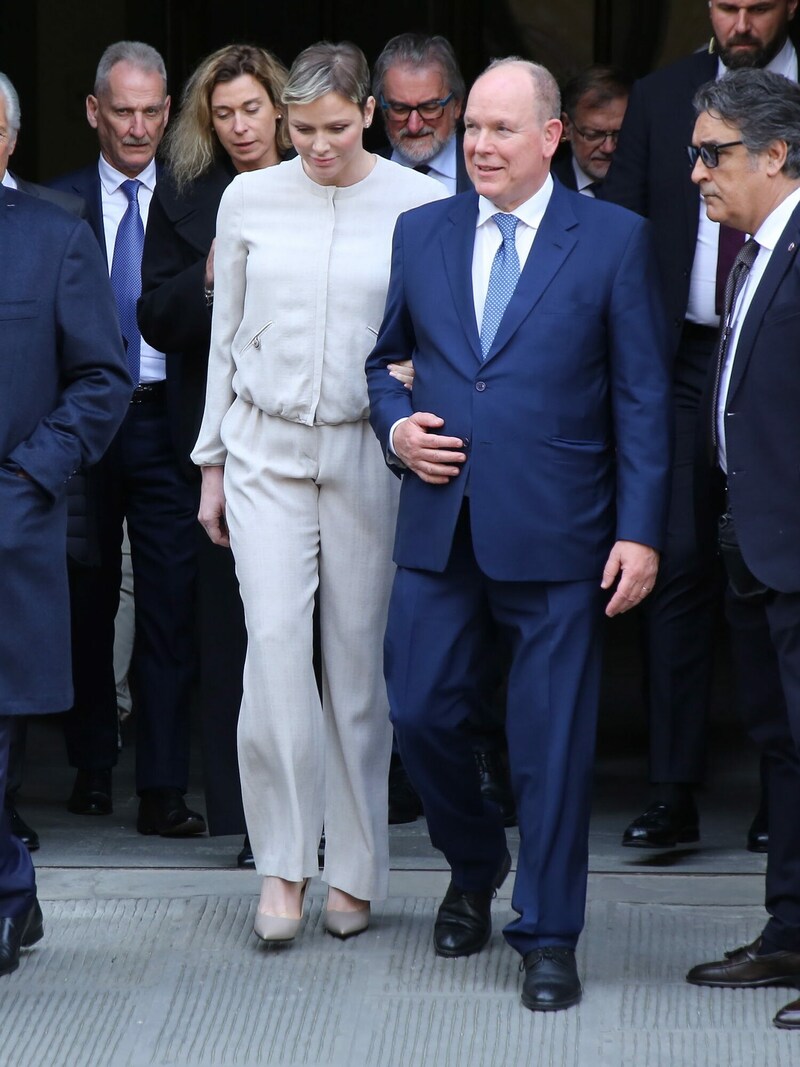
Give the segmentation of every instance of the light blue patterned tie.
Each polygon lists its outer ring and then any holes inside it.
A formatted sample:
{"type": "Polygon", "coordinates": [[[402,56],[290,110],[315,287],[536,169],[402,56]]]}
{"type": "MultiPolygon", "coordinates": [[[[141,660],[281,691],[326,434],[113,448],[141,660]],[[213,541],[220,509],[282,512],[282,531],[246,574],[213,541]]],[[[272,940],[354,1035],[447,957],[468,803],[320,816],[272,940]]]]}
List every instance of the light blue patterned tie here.
{"type": "Polygon", "coordinates": [[[485,359],[490,349],[506,308],[512,296],[520,275],[520,264],[515,242],[515,234],[518,218],[512,214],[497,213],[492,217],[502,234],[502,243],[497,251],[492,264],[480,332],[482,358],[485,359]]]}
{"type": "Polygon", "coordinates": [[[138,385],[140,373],[141,339],[136,316],[136,305],[141,292],[141,268],[144,239],[144,229],[138,206],[138,192],[141,183],[135,179],[128,179],[120,187],[128,198],[128,207],[117,229],[110,279],[117,307],[120,327],[127,346],[127,363],[134,385],[138,385]]]}

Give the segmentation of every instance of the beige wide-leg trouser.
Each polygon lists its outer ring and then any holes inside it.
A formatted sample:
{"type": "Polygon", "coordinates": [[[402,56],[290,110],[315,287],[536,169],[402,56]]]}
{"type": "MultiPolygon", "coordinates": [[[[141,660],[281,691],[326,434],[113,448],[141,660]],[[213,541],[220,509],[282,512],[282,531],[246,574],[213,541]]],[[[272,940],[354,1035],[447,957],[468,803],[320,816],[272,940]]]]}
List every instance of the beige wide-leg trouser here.
{"type": "Polygon", "coordinates": [[[238,740],[244,809],[258,873],[296,881],[318,874],[317,846],[324,822],[326,837],[325,882],[359,898],[373,900],[386,897],[388,881],[387,780],[392,736],[382,666],[382,646],[393,567],[391,556],[399,483],[385,466],[380,448],[367,422],[311,427],[270,416],[238,398],[224,420],[223,433],[228,455],[224,471],[227,516],[246,619],[248,642],[238,740]],[[312,662],[312,623],[315,593],[319,585],[321,640],[322,702],[318,692],[312,662]]]}

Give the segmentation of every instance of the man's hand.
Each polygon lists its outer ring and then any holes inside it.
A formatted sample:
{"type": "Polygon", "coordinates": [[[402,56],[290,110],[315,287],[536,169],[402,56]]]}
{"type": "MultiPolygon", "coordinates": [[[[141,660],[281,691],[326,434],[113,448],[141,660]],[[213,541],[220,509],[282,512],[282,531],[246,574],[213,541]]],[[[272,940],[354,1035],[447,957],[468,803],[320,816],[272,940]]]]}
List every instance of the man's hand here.
{"type": "Polygon", "coordinates": [[[610,589],[619,576],[619,583],[605,610],[606,615],[610,617],[625,612],[639,604],[652,590],[657,576],[659,559],[659,553],[649,546],[629,541],[618,541],[613,546],[603,572],[602,589],[610,589]]]}
{"type": "Polygon", "coordinates": [[[225,515],[225,498],[223,484],[224,466],[206,466],[202,468],[202,485],[198,519],[213,543],[222,547],[229,547],[230,543],[225,515]]]}
{"type": "Polygon", "coordinates": [[[387,368],[389,375],[401,382],[408,390],[412,389],[415,373],[413,365],[413,361],[411,359],[388,364],[387,368]]]}
{"type": "Polygon", "coordinates": [[[444,425],[444,420],[430,412],[417,412],[398,424],[394,431],[393,442],[394,451],[401,460],[424,481],[430,484],[447,484],[454,477],[458,475],[467,455],[457,450],[464,446],[460,438],[443,436],[430,432],[444,425]]]}

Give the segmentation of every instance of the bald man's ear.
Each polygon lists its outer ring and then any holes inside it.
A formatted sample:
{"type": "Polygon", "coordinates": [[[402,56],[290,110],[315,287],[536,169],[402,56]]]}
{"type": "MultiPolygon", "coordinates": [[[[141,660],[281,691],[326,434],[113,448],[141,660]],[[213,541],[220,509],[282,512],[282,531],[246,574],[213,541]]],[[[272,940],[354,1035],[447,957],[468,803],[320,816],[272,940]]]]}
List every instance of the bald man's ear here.
{"type": "Polygon", "coordinates": [[[95,95],[89,94],[86,99],[86,114],[88,123],[92,128],[97,129],[97,115],[99,107],[99,103],[95,95]]]}

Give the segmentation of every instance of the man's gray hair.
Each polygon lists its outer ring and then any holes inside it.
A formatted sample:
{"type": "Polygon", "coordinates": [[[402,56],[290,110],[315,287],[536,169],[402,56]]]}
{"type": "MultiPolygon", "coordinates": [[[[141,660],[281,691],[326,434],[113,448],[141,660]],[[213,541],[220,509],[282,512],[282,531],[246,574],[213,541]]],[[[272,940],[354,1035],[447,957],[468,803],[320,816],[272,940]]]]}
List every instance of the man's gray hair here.
{"type": "Polygon", "coordinates": [[[453,49],[449,41],[441,35],[431,36],[418,33],[403,33],[392,38],[388,41],[375,63],[373,71],[372,92],[376,99],[380,99],[386,74],[391,67],[405,65],[417,68],[440,67],[445,84],[457,102],[462,103],[466,94],[466,87],[453,49]]]}
{"type": "Polygon", "coordinates": [[[493,59],[483,74],[501,67],[509,65],[519,65],[527,71],[532,79],[534,90],[534,101],[539,111],[540,117],[543,122],[553,119],[561,119],[561,94],[557,81],[547,68],[518,56],[493,59]]]}
{"type": "Polygon", "coordinates": [[[4,73],[0,72],[0,94],[5,99],[6,119],[10,132],[15,136],[20,129],[21,115],[18,95],[13,85],[10,80],[4,73]]]}
{"type": "Polygon", "coordinates": [[[695,95],[694,105],[697,115],[706,112],[739,130],[742,142],[752,156],[762,153],[775,141],[784,141],[787,146],[787,157],[782,169],[786,177],[794,179],[800,177],[800,86],[781,75],[762,69],[740,69],[729,73],[717,81],[702,86],[695,95]]]}
{"type": "Polygon", "coordinates": [[[115,65],[121,62],[125,62],[145,72],[158,74],[163,80],[165,97],[167,92],[167,78],[164,60],[157,50],[144,42],[134,41],[119,41],[108,46],[102,54],[96,72],[93,93],[97,98],[108,91],[110,72],[115,65]]]}

